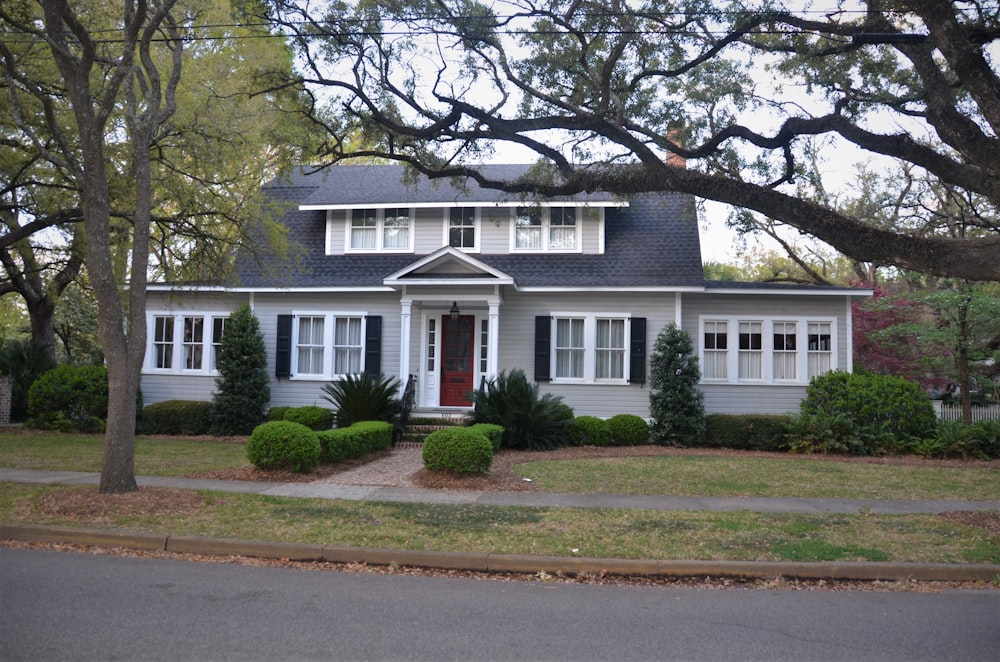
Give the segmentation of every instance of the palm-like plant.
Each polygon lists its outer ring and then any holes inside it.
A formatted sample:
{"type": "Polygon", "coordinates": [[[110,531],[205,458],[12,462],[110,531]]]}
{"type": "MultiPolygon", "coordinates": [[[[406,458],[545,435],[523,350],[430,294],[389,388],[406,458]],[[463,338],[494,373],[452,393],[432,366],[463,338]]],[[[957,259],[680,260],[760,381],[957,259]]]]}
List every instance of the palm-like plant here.
{"type": "Polygon", "coordinates": [[[472,394],[475,422],[496,424],[504,427],[503,446],[516,449],[543,450],[566,445],[564,430],[567,423],[573,416],[572,410],[562,402],[562,397],[551,394],[539,394],[539,386],[528,381],[523,371],[516,369],[507,374],[503,373],[487,383],[478,391],[472,394]]]}
{"type": "Polygon", "coordinates": [[[381,421],[392,422],[399,412],[399,401],[398,397],[399,383],[398,379],[381,375],[377,377],[365,373],[356,375],[347,375],[342,379],[323,386],[324,399],[333,404],[336,409],[335,419],[337,427],[346,427],[361,421],[381,421]]]}

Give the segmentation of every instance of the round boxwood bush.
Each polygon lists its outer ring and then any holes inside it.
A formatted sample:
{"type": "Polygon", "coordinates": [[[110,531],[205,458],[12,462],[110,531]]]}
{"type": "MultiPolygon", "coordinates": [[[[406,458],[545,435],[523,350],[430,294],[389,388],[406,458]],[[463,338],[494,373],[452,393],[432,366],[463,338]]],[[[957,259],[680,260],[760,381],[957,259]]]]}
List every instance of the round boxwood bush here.
{"type": "Polygon", "coordinates": [[[632,414],[618,414],[607,420],[611,435],[611,444],[617,446],[640,445],[649,443],[649,426],[643,418],[632,414]]]}
{"type": "Polygon", "coordinates": [[[491,442],[483,434],[469,428],[456,427],[434,431],[425,438],[422,451],[424,466],[430,470],[458,473],[484,473],[488,471],[493,461],[493,450],[491,442]]]}
{"type": "Polygon", "coordinates": [[[284,413],[282,420],[299,423],[316,431],[328,430],[332,428],[334,417],[334,412],[329,409],[313,405],[309,405],[291,408],[288,408],[284,413]]]}
{"type": "Polygon", "coordinates": [[[584,415],[575,418],[569,423],[567,436],[573,445],[607,446],[611,444],[611,428],[606,420],[593,416],[584,415]]]}
{"type": "Polygon", "coordinates": [[[485,436],[491,443],[494,454],[501,449],[504,431],[503,427],[499,425],[488,423],[477,423],[469,426],[469,429],[476,431],[485,436]]]}
{"type": "Polygon", "coordinates": [[[288,421],[274,421],[261,424],[252,431],[247,443],[247,456],[250,462],[260,469],[284,469],[304,473],[311,471],[318,466],[321,452],[321,446],[316,433],[304,425],[288,421]]]}
{"type": "Polygon", "coordinates": [[[103,366],[81,366],[63,365],[45,373],[32,384],[28,393],[28,404],[29,424],[34,427],[64,431],[100,432],[107,417],[108,395],[107,369],[103,366]]]}
{"type": "Polygon", "coordinates": [[[266,421],[279,421],[284,420],[285,413],[292,407],[284,406],[276,406],[269,409],[266,415],[266,421]]]}

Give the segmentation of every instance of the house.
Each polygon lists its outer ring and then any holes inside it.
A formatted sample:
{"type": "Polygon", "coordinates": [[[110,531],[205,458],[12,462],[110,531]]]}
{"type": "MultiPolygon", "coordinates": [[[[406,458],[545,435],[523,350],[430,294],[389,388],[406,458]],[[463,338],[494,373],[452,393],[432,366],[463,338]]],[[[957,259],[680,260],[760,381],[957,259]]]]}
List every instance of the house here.
{"type": "MultiPolygon", "coordinates": [[[[234,282],[219,285],[151,284],[148,293],[148,347],[142,385],[146,403],[172,399],[211,399],[215,384],[214,358],[230,311],[248,302],[260,321],[269,359],[272,405],[324,404],[320,387],[341,375],[363,371],[413,380],[416,413],[459,413],[469,408],[468,394],[486,378],[518,368],[581,414],[608,417],[622,412],[648,417],[649,354],[662,327],[676,322],[694,338],[703,371],[702,386],[707,413],[784,413],[797,410],[810,376],[834,369],[851,370],[851,302],[869,290],[704,281],[694,197],[677,193],[635,195],[627,201],[601,192],[560,199],[529,199],[480,188],[472,181],[411,179],[399,165],[338,166],[273,182],[266,190],[272,199],[288,204],[284,222],[298,250],[294,258],[265,264],[245,259],[234,282]]],[[[489,166],[496,177],[515,178],[527,166],[489,166]]]]}

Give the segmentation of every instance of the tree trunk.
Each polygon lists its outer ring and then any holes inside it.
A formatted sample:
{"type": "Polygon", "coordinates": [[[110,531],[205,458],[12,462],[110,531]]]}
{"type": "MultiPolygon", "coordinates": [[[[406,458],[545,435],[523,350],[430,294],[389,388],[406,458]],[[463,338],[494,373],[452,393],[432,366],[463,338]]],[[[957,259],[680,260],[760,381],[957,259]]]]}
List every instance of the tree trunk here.
{"type": "Polygon", "coordinates": [[[961,391],[961,401],[963,422],[967,425],[972,424],[971,401],[971,388],[969,346],[969,325],[968,316],[970,303],[967,296],[960,302],[958,313],[958,359],[959,379],[961,391]]]}
{"type": "Polygon", "coordinates": [[[56,344],[54,322],[55,304],[49,297],[44,295],[40,298],[34,298],[24,297],[29,316],[32,343],[43,348],[47,356],[54,362],[56,361],[56,344]]]}

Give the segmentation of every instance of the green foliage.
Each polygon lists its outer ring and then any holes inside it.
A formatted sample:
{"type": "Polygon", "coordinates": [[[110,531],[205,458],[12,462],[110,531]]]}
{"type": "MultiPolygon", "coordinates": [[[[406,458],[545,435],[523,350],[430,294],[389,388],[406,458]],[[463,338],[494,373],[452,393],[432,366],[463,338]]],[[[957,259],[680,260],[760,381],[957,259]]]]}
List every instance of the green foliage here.
{"type": "Polygon", "coordinates": [[[491,443],[487,437],[471,428],[456,427],[436,431],[430,434],[423,442],[423,463],[427,469],[437,471],[447,471],[455,473],[487,473],[493,461],[493,451],[491,443]]]}
{"type": "Polygon", "coordinates": [[[499,425],[488,423],[477,423],[470,426],[469,429],[478,432],[484,436],[490,441],[492,449],[494,453],[498,452],[502,447],[504,428],[499,425]]]}
{"type": "Polygon", "coordinates": [[[107,369],[102,366],[89,366],[83,367],[64,365],[49,371],[37,379],[29,389],[28,400],[29,425],[33,427],[65,431],[100,432],[107,417],[108,399],[107,369]]]}
{"type": "Polygon", "coordinates": [[[50,358],[43,347],[32,342],[21,340],[9,340],[0,347],[0,375],[12,377],[11,421],[24,421],[28,416],[28,393],[31,386],[38,377],[56,366],[55,362],[50,358]]]}
{"type": "Polygon", "coordinates": [[[334,418],[334,413],[329,409],[313,405],[309,405],[299,407],[287,408],[283,416],[283,420],[295,422],[302,424],[313,430],[318,431],[328,430],[332,427],[334,418]]]}
{"type": "Polygon", "coordinates": [[[148,405],[142,409],[142,433],[147,434],[180,435],[204,435],[209,433],[212,403],[203,401],[175,400],[170,400],[148,405]]]}
{"type": "Polygon", "coordinates": [[[248,305],[243,305],[234,312],[227,321],[217,361],[218,375],[212,410],[212,429],[217,435],[235,435],[248,434],[264,419],[270,397],[270,381],[267,371],[267,360],[265,347],[258,320],[248,305]]]}
{"type": "Polygon", "coordinates": [[[832,372],[812,379],[799,415],[791,419],[787,440],[790,450],[797,452],[845,453],[869,455],[901,452],[915,441],[933,436],[937,426],[935,413],[928,397],[915,385],[901,378],[874,374],[850,374],[842,372],[832,372]]]}
{"type": "Polygon", "coordinates": [[[393,436],[393,424],[383,421],[362,421],[345,428],[340,428],[318,432],[317,436],[322,447],[321,458],[321,463],[334,463],[356,458],[382,450],[391,448],[393,436]]]}
{"type": "Polygon", "coordinates": [[[700,370],[690,337],[673,323],[663,328],[656,340],[650,361],[650,413],[652,420],[650,432],[653,443],[664,445],[697,445],[705,433],[703,393],[696,388],[700,378],[700,370]]]}
{"type": "Polygon", "coordinates": [[[566,430],[566,436],[568,444],[574,446],[590,445],[595,446],[610,446],[612,438],[611,429],[607,421],[598,417],[585,415],[574,418],[567,423],[566,430]]]}
{"type": "Polygon", "coordinates": [[[922,440],[911,445],[912,452],[930,457],[948,458],[953,457],[988,459],[1000,457],[1000,421],[983,421],[970,425],[966,425],[959,421],[946,421],[940,423],[933,438],[922,440]]]}
{"type": "Polygon", "coordinates": [[[650,440],[650,428],[646,421],[641,417],[631,414],[617,414],[606,421],[611,435],[611,445],[620,446],[627,446],[648,444],[650,440]]]}
{"type": "Polygon", "coordinates": [[[572,419],[572,410],[562,402],[561,397],[551,394],[540,395],[538,385],[529,382],[523,371],[516,369],[508,373],[502,373],[472,394],[474,409],[474,421],[480,423],[492,423],[504,427],[503,447],[532,450],[541,450],[555,448],[566,444],[564,430],[568,421],[572,419]]]}
{"type": "Polygon", "coordinates": [[[398,414],[400,405],[398,397],[399,381],[395,378],[384,376],[377,377],[364,373],[356,375],[347,375],[342,379],[323,386],[324,399],[332,403],[336,410],[335,420],[338,427],[346,427],[361,421],[381,421],[392,422],[398,414]]]}
{"type": "Polygon", "coordinates": [[[284,406],[276,406],[269,409],[266,416],[266,421],[279,421],[284,420],[284,414],[292,407],[284,406]]]}
{"type": "Polygon", "coordinates": [[[786,440],[790,419],[785,415],[770,415],[748,414],[740,415],[712,414],[706,416],[706,432],[702,446],[746,450],[780,451],[786,449],[786,440]]]}
{"type": "Polygon", "coordinates": [[[320,442],[315,432],[300,424],[288,421],[265,422],[256,427],[249,436],[247,444],[247,457],[253,465],[263,470],[282,469],[305,473],[312,471],[319,463],[321,452],[320,442]]]}

